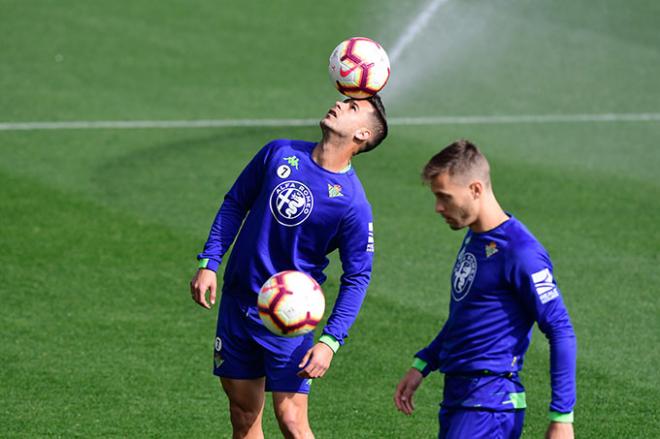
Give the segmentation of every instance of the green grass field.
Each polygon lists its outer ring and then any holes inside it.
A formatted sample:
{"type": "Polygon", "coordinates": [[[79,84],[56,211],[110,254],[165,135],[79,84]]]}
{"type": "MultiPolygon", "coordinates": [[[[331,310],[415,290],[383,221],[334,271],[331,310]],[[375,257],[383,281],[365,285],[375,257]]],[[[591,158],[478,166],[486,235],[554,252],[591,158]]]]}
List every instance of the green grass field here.
{"type": "MultiPolygon", "coordinates": [[[[377,250],[372,283],[361,314],[326,377],[312,386],[310,419],[318,438],[431,438],[437,434],[437,407],[443,387],[439,373],[428,377],[417,394],[417,413],[408,418],[395,411],[391,395],[415,352],[434,337],[447,315],[450,270],[463,233],[451,232],[433,210],[433,197],[419,181],[419,171],[429,157],[457,137],[473,139],[492,161],[494,188],[502,205],[527,224],[548,249],[578,336],[578,398],[575,427],[578,438],[660,438],[660,179],[660,31],[660,3],[651,0],[613,1],[451,0],[439,7],[433,18],[393,64],[393,76],[383,97],[391,117],[462,116],[507,116],[642,113],[656,114],[655,120],[482,123],[419,125],[394,124],[387,142],[354,162],[374,208],[377,250]]],[[[215,212],[237,173],[266,141],[280,137],[318,140],[317,126],[169,129],[0,130],[0,437],[231,437],[227,401],[211,371],[216,312],[202,310],[189,299],[188,283],[215,212]]],[[[323,2],[133,1],[96,2],[0,0],[0,122],[320,118],[338,95],[327,79],[326,62],[332,48],[347,36],[366,35],[392,48],[427,3],[408,1],[323,2]]],[[[537,330],[523,372],[529,405],[523,438],[543,437],[550,394],[547,343],[537,330]]],[[[334,257],[324,287],[330,301],[336,296],[340,267],[334,257]]],[[[267,438],[280,436],[269,402],[264,427],[267,438]]]]}

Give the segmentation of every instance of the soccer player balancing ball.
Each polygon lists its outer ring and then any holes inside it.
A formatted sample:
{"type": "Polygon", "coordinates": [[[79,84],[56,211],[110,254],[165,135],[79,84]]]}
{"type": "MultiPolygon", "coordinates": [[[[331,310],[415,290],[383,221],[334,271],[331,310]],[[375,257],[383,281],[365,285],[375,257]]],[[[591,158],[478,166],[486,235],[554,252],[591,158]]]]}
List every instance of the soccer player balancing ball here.
{"type": "Polygon", "coordinates": [[[387,83],[390,73],[390,65],[388,56],[384,49],[376,42],[368,38],[360,37],[355,37],[344,41],[337,46],[332,53],[329,60],[329,74],[337,89],[343,94],[349,97],[359,99],[367,98],[379,92],[387,83]]]}
{"type": "Polygon", "coordinates": [[[299,336],[312,331],[322,319],[325,307],[325,299],[320,285],[311,277],[304,273],[297,271],[283,271],[272,276],[262,285],[258,298],[258,307],[260,317],[266,327],[274,334],[289,337],[299,336]]]}

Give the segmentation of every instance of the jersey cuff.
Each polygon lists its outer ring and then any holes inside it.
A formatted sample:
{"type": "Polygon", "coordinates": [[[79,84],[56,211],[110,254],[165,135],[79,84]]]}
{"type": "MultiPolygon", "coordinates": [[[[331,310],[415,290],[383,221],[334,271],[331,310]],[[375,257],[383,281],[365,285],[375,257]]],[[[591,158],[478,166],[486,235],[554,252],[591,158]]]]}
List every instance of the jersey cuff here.
{"type": "Polygon", "coordinates": [[[331,335],[327,334],[322,334],[318,341],[324,344],[325,344],[332,349],[334,353],[336,353],[340,347],[340,343],[331,335]]]}
{"type": "Polygon", "coordinates": [[[431,367],[425,359],[424,361],[421,357],[415,356],[412,364],[411,367],[417,369],[423,376],[424,377],[428,376],[431,371],[432,371],[431,367]]]}
{"type": "Polygon", "coordinates": [[[218,268],[219,264],[217,261],[207,258],[203,258],[198,260],[198,269],[207,269],[216,272],[218,268]]]}
{"type": "Polygon", "coordinates": [[[423,374],[428,364],[427,362],[415,356],[412,364],[411,367],[416,369],[422,373],[423,374]]]}
{"type": "Polygon", "coordinates": [[[550,411],[548,416],[551,422],[568,423],[573,423],[574,418],[574,414],[573,411],[572,411],[568,413],[562,413],[554,411],[550,411]]]}

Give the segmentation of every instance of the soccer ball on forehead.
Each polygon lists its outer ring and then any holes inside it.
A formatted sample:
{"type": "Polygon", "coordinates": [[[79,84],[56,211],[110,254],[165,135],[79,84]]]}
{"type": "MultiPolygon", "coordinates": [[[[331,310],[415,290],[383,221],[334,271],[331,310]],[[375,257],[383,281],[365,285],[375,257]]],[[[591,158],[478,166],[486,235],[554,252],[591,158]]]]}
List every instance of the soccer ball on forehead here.
{"type": "Polygon", "coordinates": [[[325,308],[325,299],[320,285],[310,276],[302,272],[290,270],[280,272],[270,277],[261,287],[258,298],[258,306],[260,318],[266,327],[274,334],[289,337],[299,336],[312,331],[322,319],[325,308]]]}
{"type": "Polygon", "coordinates": [[[376,42],[368,38],[362,37],[354,37],[341,42],[333,51],[329,60],[329,72],[331,79],[340,93],[352,98],[361,99],[367,98],[379,92],[387,83],[390,73],[390,65],[388,56],[384,49],[376,42]]]}

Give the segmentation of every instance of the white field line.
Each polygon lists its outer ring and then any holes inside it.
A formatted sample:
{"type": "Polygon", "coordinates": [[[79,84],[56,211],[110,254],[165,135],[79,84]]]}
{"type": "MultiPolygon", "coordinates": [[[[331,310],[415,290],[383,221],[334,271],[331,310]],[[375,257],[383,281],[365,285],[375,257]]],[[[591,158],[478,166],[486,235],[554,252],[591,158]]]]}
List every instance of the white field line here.
{"type": "Polygon", "coordinates": [[[403,51],[426,26],[436,11],[442,4],[447,3],[448,0],[431,0],[428,4],[415,18],[407,27],[389,51],[389,58],[392,65],[396,62],[403,51]]]}
{"type": "MultiPolygon", "coordinates": [[[[93,129],[129,129],[220,128],[255,127],[300,127],[315,126],[319,124],[319,119],[209,119],[205,120],[177,120],[103,121],[21,122],[12,122],[0,123],[0,131],[70,130],[93,129]]],[[[603,114],[564,114],[532,115],[450,116],[406,117],[394,117],[387,119],[391,126],[449,125],[515,124],[554,123],[599,123],[634,122],[660,122],[660,113],[605,113],[603,114]]]]}

